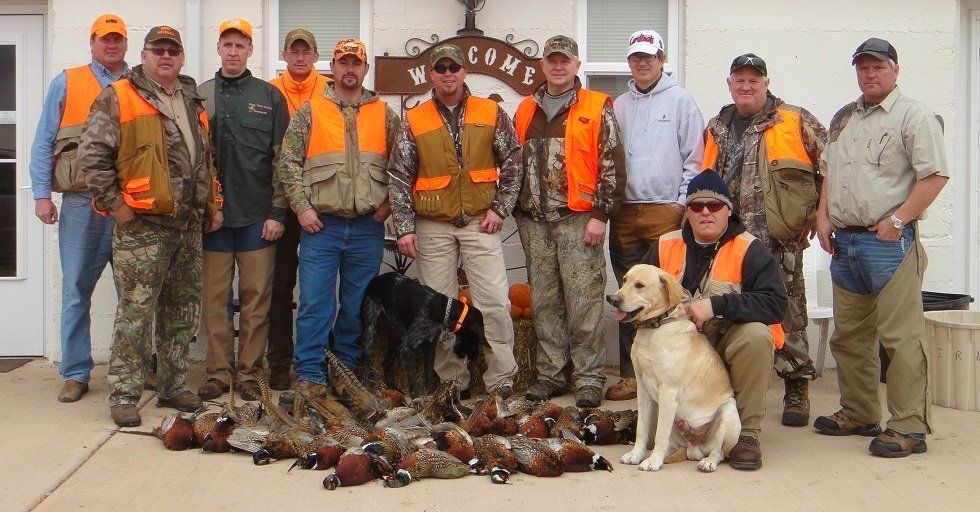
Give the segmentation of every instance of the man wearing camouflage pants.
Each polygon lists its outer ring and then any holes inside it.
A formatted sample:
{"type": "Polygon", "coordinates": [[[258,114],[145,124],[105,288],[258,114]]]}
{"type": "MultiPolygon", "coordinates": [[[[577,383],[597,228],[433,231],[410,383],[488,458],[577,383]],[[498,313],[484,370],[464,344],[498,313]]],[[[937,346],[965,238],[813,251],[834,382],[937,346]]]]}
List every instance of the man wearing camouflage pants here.
{"type": "Polygon", "coordinates": [[[97,209],[110,213],[116,220],[112,241],[114,277],[119,296],[108,370],[110,412],[114,422],[124,428],[142,423],[137,407],[143,387],[143,358],[149,354],[155,324],[159,370],[158,405],[192,413],[202,406],[202,401],[187,388],[186,357],[191,336],[197,332],[201,305],[202,223],[210,233],[223,223],[208,141],[206,115],[193,78],[178,74],[183,64],[183,48],[179,33],[169,26],[152,27],[145,39],[140,64],[126,78],[114,83],[97,96],[83,130],[78,159],[97,209]]]}
{"type": "Polygon", "coordinates": [[[785,346],[775,352],[775,368],[785,384],[783,424],[789,426],[807,426],[809,417],[808,382],[817,376],[810,356],[806,330],[807,323],[805,291],[803,277],[803,251],[808,245],[807,237],[813,230],[819,191],[819,159],[827,137],[826,130],[814,116],[804,109],[786,103],[769,92],[766,62],[750,52],[733,60],[727,81],[734,103],[726,106],[706,125],[703,169],[713,169],[723,177],[734,199],[733,212],[740,217],[747,230],[769,248],[777,262],[789,296],[789,307],[782,325],[786,335],[785,346]]]}

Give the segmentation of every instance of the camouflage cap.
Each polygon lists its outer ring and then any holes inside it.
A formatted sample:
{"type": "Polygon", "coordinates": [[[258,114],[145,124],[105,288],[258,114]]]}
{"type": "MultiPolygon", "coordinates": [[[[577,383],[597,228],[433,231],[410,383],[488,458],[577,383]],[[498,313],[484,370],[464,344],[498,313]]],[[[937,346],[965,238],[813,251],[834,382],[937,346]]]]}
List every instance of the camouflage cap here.
{"type": "Polygon", "coordinates": [[[460,47],[454,44],[444,44],[435,48],[430,54],[430,66],[434,66],[438,61],[444,58],[447,58],[462,66],[466,65],[464,54],[460,47]]]}
{"type": "Polygon", "coordinates": [[[176,44],[177,46],[182,47],[182,41],[178,31],[169,26],[157,26],[150,29],[144,40],[144,44],[158,42],[164,40],[168,40],[176,44]]]}
{"type": "Polygon", "coordinates": [[[284,50],[289,50],[294,43],[298,41],[305,41],[312,49],[317,49],[317,45],[316,40],[312,33],[302,28],[295,28],[286,34],[284,45],[284,50]]]}
{"type": "Polygon", "coordinates": [[[352,39],[345,39],[337,42],[333,55],[333,60],[337,60],[347,55],[353,56],[363,62],[367,62],[367,56],[366,47],[364,43],[358,39],[352,39]]]}
{"type": "Polygon", "coordinates": [[[548,39],[545,43],[542,56],[546,57],[553,53],[561,53],[569,57],[578,58],[578,46],[575,40],[565,35],[557,35],[548,39]]]}

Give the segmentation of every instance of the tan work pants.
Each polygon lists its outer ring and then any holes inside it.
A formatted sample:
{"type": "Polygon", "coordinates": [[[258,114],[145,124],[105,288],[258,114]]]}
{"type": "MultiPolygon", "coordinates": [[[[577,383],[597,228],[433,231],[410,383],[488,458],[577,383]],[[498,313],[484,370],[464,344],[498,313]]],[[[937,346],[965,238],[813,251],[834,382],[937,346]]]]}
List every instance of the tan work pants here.
{"type": "Polygon", "coordinates": [[[774,354],[773,338],[768,325],[758,322],[740,324],[733,324],[720,336],[709,336],[709,340],[722,357],[728,369],[742,426],[741,434],[758,439],[766,410],[765,399],[771,376],[774,354]]]}

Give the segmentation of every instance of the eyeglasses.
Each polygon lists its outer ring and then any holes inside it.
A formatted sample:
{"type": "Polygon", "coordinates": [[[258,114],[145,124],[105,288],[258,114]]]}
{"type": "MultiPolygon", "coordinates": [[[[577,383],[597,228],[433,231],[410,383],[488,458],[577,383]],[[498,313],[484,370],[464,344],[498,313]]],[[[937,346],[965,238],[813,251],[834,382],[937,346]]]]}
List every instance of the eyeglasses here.
{"type": "Polygon", "coordinates": [[[438,64],[433,67],[433,70],[438,74],[444,74],[447,70],[451,73],[455,73],[459,72],[462,67],[460,64],[454,63],[447,66],[442,64],[438,64]]]}
{"type": "Polygon", "coordinates": [[[646,63],[650,63],[657,59],[657,55],[643,54],[633,54],[628,57],[628,63],[638,63],[642,62],[646,63]]]}
{"type": "Polygon", "coordinates": [[[177,47],[170,48],[144,47],[143,49],[150,52],[156,56],[162,56],[165,54],[174,57],[181,55],[183,51],[182,48],[175,48],[177,47]]]}
{"type": "Polygon", "coordinates": [[[706,207],[709,212],[713,213],[717,212],[723,208],[726,204],[722,202],[711,201],[713,202],[691,202],[686,205],[688,209],[695,213],[701,213],[706,207]]]}

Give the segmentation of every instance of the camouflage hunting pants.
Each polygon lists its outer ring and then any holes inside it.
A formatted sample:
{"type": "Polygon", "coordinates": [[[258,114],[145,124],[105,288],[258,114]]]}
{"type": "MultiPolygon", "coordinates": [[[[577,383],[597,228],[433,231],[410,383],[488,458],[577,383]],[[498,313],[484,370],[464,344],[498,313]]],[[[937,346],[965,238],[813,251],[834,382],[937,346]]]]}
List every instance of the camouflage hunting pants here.
{"type": "Polygon", "coordinates": [[[558,222],[538,222],[520,214],[515,216],[525,254],[531,293],[532,319],[539,344],[537,349],[536,366],[539,380],[550,381],[564,389],[567,381],[566,368],[571,361],[573,382],[576,387],[591,386],[604,387],[605,379],[602,369],[606,355],[602,324],[604,308],[603,296],[606,278],[604,253],[602,245],[591,247],[585,245],[583,238],[586,225],[590,218],[587,213],[576,213],[558,222]]]}
{"type": "Polygon", "coordinates": [[[108,371],[110,391],[109,405],[135,404],[140,400],[144,379],[142,361],[149,358],[155,332],[157,343],[159,386],[158,397],[171,398],[187,389],[187,371],[186,358],[191,337],[198,331],[201,308],[202,233],[199,225],[183,231],[144,221],[138,214],[133,221],[116,224],[113,235],[113,274],[120,297],[117,308],[108,371]]]}
{"type": "Polygon", "coordinates": [[[777,263],[780,275],[786,287],[789,303],[787,311],[782,323],[786,335],[784,347],[775,351],[774,366],[780,378],[802,378],[815,379],[817,375],[812,360],[809,355],[809,345],[806,330],[808,324],[805,288],[803,273],[803,250],[789,252],[776,248],[772,253],[777,263]]]}

